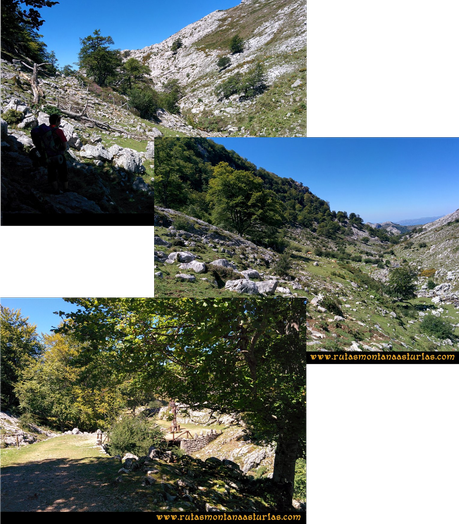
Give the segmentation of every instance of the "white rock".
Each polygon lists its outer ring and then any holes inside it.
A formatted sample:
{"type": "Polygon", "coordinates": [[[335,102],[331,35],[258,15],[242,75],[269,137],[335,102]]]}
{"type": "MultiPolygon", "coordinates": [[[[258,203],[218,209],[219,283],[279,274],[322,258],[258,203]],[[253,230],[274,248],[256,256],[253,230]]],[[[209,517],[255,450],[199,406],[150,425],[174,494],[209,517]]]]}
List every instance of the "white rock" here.
{"type": "Polygon", "coordinates": [[[191,262],[197,258],[194,254],[187,252],[173,252],[171,253],[170,253],[166,261],[165,262],[169,264],[172,264],[176,262],[188,263],[191,262]]]}
{"type": "Polygon", "coordinates": [[[259,291],[256,283],[252,281],[245,279],[239,279],[237,280],[233,280],[227,281],[225,285],[225,289],[243,294],[258,295],[259,291]]]}
{"type": "Polygon", "coordinates": [[[194,260],[188,263],[183,263],[179,265],[179,269],[192,270],[199,274],[200,273],[205,273],[207,269],[205,263],[200,262],[196,260],[194,260]]]}
{"type": "Polygon", "coordinates": [[[247,279],[253,279],[251,278],[260,279],[261,277],[259,273],[259,272],[253,269],[249,269],[247,270],[241,271],[241,274],[247,279]]]}
{"type": "Polygon", "coordinates": [[[266,280],[268,281],[258,282],[256,284],[259,294],[271,295],[275,293],[278,283],[276,280],[266,280]]]}
{"type": "Polygon", "coordinates": [[[235,270],[237,269],[237,266],[233,263],[230,262],[225,259],[218,259],[210,263],[210,265],[219,266],[227,268],[231,268],[235,270]]]}

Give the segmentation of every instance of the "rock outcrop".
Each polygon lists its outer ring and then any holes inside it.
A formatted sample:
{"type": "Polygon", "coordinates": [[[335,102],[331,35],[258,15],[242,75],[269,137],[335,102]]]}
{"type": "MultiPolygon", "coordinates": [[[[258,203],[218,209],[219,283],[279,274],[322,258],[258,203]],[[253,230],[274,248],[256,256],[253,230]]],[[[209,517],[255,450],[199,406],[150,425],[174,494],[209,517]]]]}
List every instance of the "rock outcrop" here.
{"type": "Polygon", "coordinates": [[[135,58],[149,66],[152,78],[158,88],[162,89],[168,81],[177,80],[186,94],[179,102],[182,112],[199,121],[205,115],[213,115],[215,120],[227,123],[225,133],[245,134],[234,122],[236,116],[249,112],[254,114],[257,110],[257,100],[240,100],[238,94],[222,101],[215,92],[215,86],[236,73],[244,74],[256,62],[262,63],[265,69],[268,85],[282,84],[281,91],[275,94],[279,108],[290,106],[292,111],[285,111],[283,132],[266,130],[265,136],[306,136],[306,115],[294,109],[306,103],[306,59],[307,13],[306,3],[302,0],[254,0],[242,2],[229,10],[216,11],[189,25],[160,43],[137,50],[124,50],[125,58],[135,58]],[[228,41],[239,32],[244,40],[244,52],[229,54],[228,41]],[[218,59],[230,54],[230,65],[222,70],[217,64],[218,59]],[[172,49],[174,42],[181,40],[181,45],[177,50],[172,49]]]}

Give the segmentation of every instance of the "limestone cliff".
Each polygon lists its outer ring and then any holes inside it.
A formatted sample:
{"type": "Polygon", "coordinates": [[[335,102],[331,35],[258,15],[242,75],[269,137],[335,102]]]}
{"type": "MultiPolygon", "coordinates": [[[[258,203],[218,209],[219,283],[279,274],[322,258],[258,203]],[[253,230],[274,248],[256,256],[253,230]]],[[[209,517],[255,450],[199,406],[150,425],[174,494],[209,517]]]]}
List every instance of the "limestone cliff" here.
{"type": "Polygon", "coordinates": [[[307,34],[306,7],[304,0],[244,0],[236,7],[223,11],[216,11],[189,25],[160,43],[137,50],[127,50],[123,52],[126,59],[134,57],[150,67],[151,75],[156,87],[161,90],[169,80],[178,80],[183,89],[184,95],[179,104],[183,113],[197,124],[222,126],[230,133],[247,134],[247,129],[240,125],[245,122],[235,116],[249,113],[254,119],[262,104],[266,104],[269,97],[274,120],[253,134],[272,136],[306,135],[306,38],[307,34]],[[252,100],[241,100],[236,94],[222,102],[214,92],[215,86],[236,73],[244,74],[256,62],[261,62],[265,70],[269,87],[265,97],[257,97],[252,100]],[[243,53],[230,54],[228,42],[237,34],[244,39],[243,53]],[[222,71],[217,65],[218,59],[227,55],[232,63],[222,71]],[[179,39],[183,45],[173,52],[173,43],[179,39]]]}

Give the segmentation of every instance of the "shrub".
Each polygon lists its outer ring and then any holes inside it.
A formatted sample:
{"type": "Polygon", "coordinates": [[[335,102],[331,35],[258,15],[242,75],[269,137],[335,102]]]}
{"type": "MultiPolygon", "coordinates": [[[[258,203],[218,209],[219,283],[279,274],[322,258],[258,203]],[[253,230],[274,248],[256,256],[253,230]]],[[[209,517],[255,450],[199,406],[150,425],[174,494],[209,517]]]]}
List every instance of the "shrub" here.
{"type": "Polygon", "coordinates": [[[294,490],[293,496],[295,500],[304,501],[306,500],[306,460],[301,458],[297,460],[295,468],[294,490]]]}
{"type": "Polygon", "coordinates": [[[109,433],[110,437],[109,450],[110,455],[121,454],[128,452],[140,455],[147,455],[149,448],[153,445],[158,448],[165,446],[165,440],[163,439],[161,430],[157,426],[151,427],[150,423],[145,419],[135,418],[124,418],[120,421],[115,423],[110,429],[109,433]]]}
{"type": "Polygon", "coordinates": [[[435,282],[433,280],[429,279],[427,283],[427,286],[429,290],[434,289],[436,286],[435,282]]]}
{"type": "Polygon", "coordinates": [[[422,243],[419,243],[419,247],[422,248],[428,247],[426,246],[428,245],[424,242],[420,242],[422,243]]]}
{"type": "Polygon", "coordinates": [[[231,76],[224,82],[218,85],[215,90],[216,95],[224,98],[228,98],[234,94],[238,94],[241,90],[242,80],[242,75],[239,73],[235,73],[237,74],[231,76]]]}
{"type": "Polygon", "coordinates": [[[178,230],[189,231],[193,231],[194,229],[193,224],[189,221],[186,219],[182,217],[178,217],[174,219],[173,223],[174,227],[178,230]]]}
{"type": "Polygon", "coordinates": [[[23,113],[19,111],[13,109],[9,109],[4,113],[2,115],[3,120],[5,120],[9,125],[16,124],[22,121],[23,117],[23,113]]]}
{"type": "Polygon", "coordinates": [[[274,271],[280,276],[287,276],[289,273],[290,268],[291,270],[291,253],[287,252],[283,252],[279,257],[274,267],[274,271]]]}
{"type": "Polygon", "coordinates": [[[180,37],[173,42],[171,49],[174,53],[175,52],[184,45],[180,37]]]}
{"type": "Polygon", "coordinates": [[[340,300],[330,296],[326,296],[322,301],[320,305],[326,309],[330,312],[335,314],[341,316],[345,317],[340,307],[340,300]]]}
{"type": "Polygon", "coordinates": [[[217,66],[218,66],[220,70],[222,70],[228,67],[231,63],[231,61],[229,57],[225,56],[226,57],[220,57],[218,61],[217,62],[217,66]]]}
{"type": "Polygon", "coordinates": [[[262,93],[267,89],[266,82],[266,77],[262,63],[258,63],[253,67],[244,75],[242,84],[240,90],[243,96],[247,98],[252,98],[262,93]]]}
{"type": "Polygon", "coordinates": [[[229,48],[232,54],[234,54],[243,52],[244,46],[244,41],[239,35],[235,35],[231,40],[229,46],[229,48]]]}
{"type": "Polygon", "coordinates": [[[144,87],[141,89],[135,89],[131,90],[129,94],[130,98],[130,105],[134,108],[139,111],[141,117],[147,119],[153,117],[159,107],[159,97],[158,93],[151,88],[144,87]]]}
{"type": "Polygon", "coordinates": [[[441,339],[453,338],[454,336],[453,327],[450,323],[432,315],[428,315],[422,320],[420,327],[421,331],[429,335],[435,336],[441,339]]]}

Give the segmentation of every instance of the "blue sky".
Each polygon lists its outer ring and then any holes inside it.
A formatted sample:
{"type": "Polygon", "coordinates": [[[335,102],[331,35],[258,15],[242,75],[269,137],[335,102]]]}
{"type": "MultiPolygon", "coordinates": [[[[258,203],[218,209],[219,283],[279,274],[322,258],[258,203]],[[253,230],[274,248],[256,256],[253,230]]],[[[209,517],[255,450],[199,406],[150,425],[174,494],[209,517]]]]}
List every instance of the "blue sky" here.
{"type": "Polygon", "coordinates": [[[448,214],[459,208],[459,138],[453,138],[216,138],[212,140],[236,152],[254,164],[278,175],[301,182],[320,198],[329,202],[332,210],[354,212],[360,215],[365,222],[378,222],[440,216],[448,214]]]}
{"type": "Polygon", "coordinates": [[[127,2],[118,0],[81,0],[77,2],[62,0],[51,8],[44,7],[40,10],[41,16],[45,21],[39,31],[47,45],[47,50],[55,52],[59,66],[70,65],[77,61],[80,48],[80,39],[90,35],[99,28],[102,36],[111,36],[114,42],[113,49],[130,50],[140,49],[162,41],[174,34],[186,26],[217,10],[226,10],[239,4],[241,0],[199,0],[199,2],[191,2],[187,0],[176,0],[171,4],[162,0],[131,0],[127,2]]]}
{"type": "Polygon", "coordinates": [[[2,306],[16,310],[20,309],[22,318],[29,317],[28,323],[37,325],[36,331],[39,335],[43,333],[50,334],[52,327],[57,327],[62,319],[57,315],[52,313],[56,311],[72,312],[77,310],[77,307],[65,301],[61,298],[2,298],[1,301],[2,306]]]}

